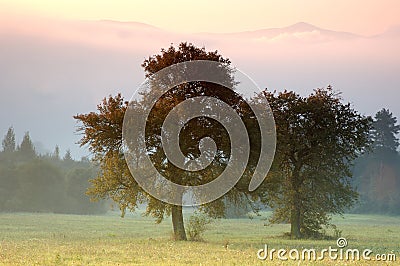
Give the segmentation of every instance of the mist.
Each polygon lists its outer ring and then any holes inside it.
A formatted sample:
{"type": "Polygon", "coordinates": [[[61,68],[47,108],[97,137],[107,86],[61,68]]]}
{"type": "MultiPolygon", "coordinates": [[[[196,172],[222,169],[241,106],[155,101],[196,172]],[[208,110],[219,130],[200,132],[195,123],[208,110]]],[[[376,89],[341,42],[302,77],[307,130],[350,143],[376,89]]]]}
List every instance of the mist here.
{"type": "Polygon", "coordinates": [[[330,31],[305,23],[300,23],[285,28],[223,34],[196,33],[188,34],[172,32],[141,23],[126,23],[111,21],[70,21],[44,19],[43,20],[25,19],[3,21],[0,27],[0,89],[2,93],[0,100],[0,132],[5,132],[12,124],[18,133],[28,129],[34,141],[46,141],[46,150],[51,150],[58,144],[63,151],[71,149],[73,157],[78,159],[88,154],[86,150],[78,147],[75,143],[80,139],[75,133],[76,125],[72,117],[78,113],[92,112],[103,97],[121,92],[127,100],[132,96],[136,89],[144,80],[144,74],[140,64],[149,56],[157,53],[171,44],[186,41],[210,50],[217,50],[226,57],[230,58],[233,64],[252,78],[262,89],[267,88],[273,90],[291,89],[306,94],[316,88],[331,85],[342,93],[344,99],[353,103],[356,109],[367,115],[371,115],[383,107],[389,108],[396,116],[400,116],[400,109],[395,96],[400,80],[398,73],[400,66],[400,31],[395,28],[376,36],[364,36],[348,33],[330,31]]]}
{"type": "Polygon", "coordinates": [[[57,145],[62,156],[69,150],[73,159],[77,161],[90,155],[86,147],[79,147],[78,142],[81,136],[76,133],[77,125],[73,115],[94,111],[103,98],[120,92],[128,100],[144,80],[144,72],[141,65],[145,59],[170,45],[186,41],[210,50],[218,50],[222,55],[231,59],[232,63],[256,82],[261,89],[276,90],[293,90],[304,95],[311,93],[313,89],[331,85],[342,94],[344,101],[350,102],[363,114],[372,116],[381,108],[388,108],[395,117],[400,117],[397,92],[400,81],[398,73],[400,66],[400,29],[395,27],[376,36],[363,36],[347,32],[338,32],[305,23],[299,23],[283,28],[264,29],[226,34],[220,33],[178,33],[136,22],[63,20],[26,18],[20,19],[3,18],[0,27],[0,90],[3,94],[0,98],[0,135],[4,136],[10,126],[14,127],[17,143],[21,142],[26,131],[35,143],[37,156],[51,157],[57,145]]]}

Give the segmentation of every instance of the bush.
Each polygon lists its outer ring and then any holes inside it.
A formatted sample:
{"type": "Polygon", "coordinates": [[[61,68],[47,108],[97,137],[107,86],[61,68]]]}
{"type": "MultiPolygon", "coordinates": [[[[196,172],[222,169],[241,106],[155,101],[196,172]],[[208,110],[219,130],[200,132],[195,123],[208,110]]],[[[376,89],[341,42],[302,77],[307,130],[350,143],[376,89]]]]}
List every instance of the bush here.
{"type": "Polygon", "coordinates": [[[207,216],[208,215],[195,213],[196,214],[191,215],[188,220],[187,223],[187,233],[191,241],[202,241],[203,239],[203,235],[206,230],[209,229],[209,224],[213,221],[207,216]]]}

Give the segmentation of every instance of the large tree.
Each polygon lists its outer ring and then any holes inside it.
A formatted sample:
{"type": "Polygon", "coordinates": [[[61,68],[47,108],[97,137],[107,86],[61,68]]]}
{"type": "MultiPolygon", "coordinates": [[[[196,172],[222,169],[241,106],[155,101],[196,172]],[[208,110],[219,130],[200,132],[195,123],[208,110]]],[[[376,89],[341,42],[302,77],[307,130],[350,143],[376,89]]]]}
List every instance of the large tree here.
{"type": "MultiPolygon", "coordinates": [[[[138,150],[136,158],[138,163],[142,154],[149,156],[157,170],[172,182],[183,185],[200,185],[210,182],[224,170],[229,160],[230,152],[229,137],[225,129],[215,121],[206,117],[193,119],[186,123],[181,132],[179,139],[181,152],[188,158],[195,158],[199,156],[199,141],[206,137],[210,137],[216,142],[218,150],[210,167],[205,168],[194,175],[186,172],[170,163],[166,158],[161,141],[161,126],[168,113],[178,104],[190,98],[198,96],[209,96],[222,100],[233,108],[242,119],[248,130],[252,132],[250,141],[253,148],[250,153],[251,159],[259,155],[259,143],[253,140],[260,136],[259,130],[250,129],[253,121],[249,107],[242,99],[223,86],[203,81],[194,81],[177,85],[166,92],[158,100],[151,111],[147,121],[145,136],[138,136],[146,139],[146,151],[138,150]]],[[[152,89],[143,96],[142,102],[138,101],[125,102],[120,94],[114,97],[105,98],[98,108],[98,112],[74,116],[83,124],[77,129],[84,134],[80,144],[84,145],[88,144],[90,149],[95,155],[95,159],[100,162],[101,168],[98,177],[92,181],[93,186],[87,191],[93,198],[111,198],[119,204],[123,214],[127,208],[133,210],[137,207],[138,203],[147,202],[147,215],[151,215],[161,222],[165,216],[172,216],[175,239],[180,240],[186,240],[186,236],[183,219],[182,206],[169,204],[156,199],[142,190],[133,177],[126,164],[123,152],[122,133],[122,126],[127,108],[133,108],[138,112],[142,112],[143,104],[152,93],[152,89]]],[[[187,43],[181,43],[177,49],[172,46],[167,49],[162,49],[161,54],[149,57],[142,65],[147,79],[164,68],[175,64],[193,60],[206,60],[215,61],[228,66],[231,62],[216,52],[208,52],[203,48],[199,48],[187,43]]],[[[224,215],[226,200],[238,203],[249,201],[248,192],[249,177],[254,168],[250,163],[246,169],[245,176],[225,197],[201,206],[201,210],[213,217],[220,217],[224,215]]],[[[233,83],[230,73],[225,71],[226,79],[233,83]]],[[[127,121],[134,125],[135,121],[127,121]]]]}
{"type": "Polygon", "coordinates": [[[265,91],[266,96],[272,109],[275,119],[277,134],[277,148],[272,168],[267,177],[264,188],[264,200],[274,209],[272,218],[269,220],[273,223],[290,222],[291,226],[291,238],[298,238],[314,236],[318,235],[322,225],[329,225],[331,214],[340,214],[356,200],[357,194],[349,183],[351,162],[368,146],[368,134],[371,123],[370,119],[359,114],[348,104],[344,104],[338,95],[330,87],[326,89],[318,89],[307,97],[303,97],[291,91],[286,91],[278,93],[265,91]]]}

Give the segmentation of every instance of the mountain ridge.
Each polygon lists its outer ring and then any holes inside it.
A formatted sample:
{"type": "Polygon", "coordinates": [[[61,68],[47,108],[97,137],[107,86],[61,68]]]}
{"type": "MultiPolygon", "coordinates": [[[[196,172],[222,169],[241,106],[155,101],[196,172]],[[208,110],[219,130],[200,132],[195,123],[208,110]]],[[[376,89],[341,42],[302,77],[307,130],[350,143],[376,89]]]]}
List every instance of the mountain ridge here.
{"type": "MultiPolygon", "coordinates": [[[[285,31],[294,32],[306,32],[317,31],[334,34],[339,34],[356,37],[367,37],[358,34],[345,31],[336,31],[328,29],[322,28],[318,26],[305,22],[298,22],[287,26],[281,27],[262,28],[260,29],[231,32],[223,32],[219,33],[211,32],[203,31],[205,32],[193,32],[189,33],[177,32],[174,33],[187,34],[192,34],[209,35],[213,36],[218,35],[228,36],[241,35],[253,35],[263,33],[273,33],[278,32],[280,33],[285,31]]],[[[155,30],[159,30],[171,32],[170,30],[165,29],[146,23],[139,22],[135,21],[125,21],[111,20],[105,19],[103,20],[93,20],[92,22],[108,23],[111,24],[125,26],[129,26],[131,25],[137,27],[141,26],[150,29],[155,30]]]]}

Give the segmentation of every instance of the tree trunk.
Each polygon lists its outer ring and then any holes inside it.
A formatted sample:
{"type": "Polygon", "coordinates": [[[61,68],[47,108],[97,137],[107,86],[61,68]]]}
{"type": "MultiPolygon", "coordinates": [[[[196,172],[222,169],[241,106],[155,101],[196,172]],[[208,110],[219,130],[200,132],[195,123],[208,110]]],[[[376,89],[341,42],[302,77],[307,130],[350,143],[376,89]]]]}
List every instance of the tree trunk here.
{"type": "Polygon", "coordinates": [[[290,219],[291,225],[291,238],[298,239],[302,237],[300,229],[301,229],[302,222],[301,217],[301,197],[299,191],[302,181],[300,174],[301,165],[297,162],[295,168],[293,171],[292,179],[291,180],[291,184],[293,192],[292,197],[291,215],[290,219]]]}
{"type": "Polygon", "coordinates": [[[300,210],[299,205],[295,202],[293,205],[291,212],[291,216],[290,220],[291,224],[291,238],[293,238],[297,239],[301,238],[301,234],[300,230],[301,226],[300,215],[300,210]]]}
{"type": "Polygon", "coordinates": [[[173,227],[174,232],[174,236],[175,240],[187,240],[187,238],[184,226],[183,215],[182,210],[182,206],[172,205],[172,209],[171,211],[173,227]]]}

